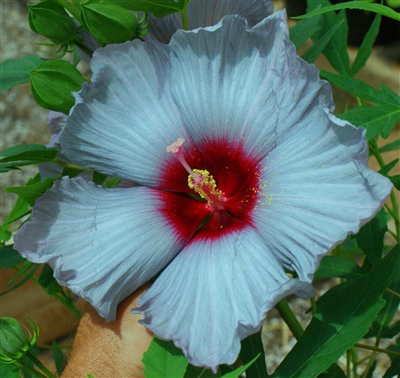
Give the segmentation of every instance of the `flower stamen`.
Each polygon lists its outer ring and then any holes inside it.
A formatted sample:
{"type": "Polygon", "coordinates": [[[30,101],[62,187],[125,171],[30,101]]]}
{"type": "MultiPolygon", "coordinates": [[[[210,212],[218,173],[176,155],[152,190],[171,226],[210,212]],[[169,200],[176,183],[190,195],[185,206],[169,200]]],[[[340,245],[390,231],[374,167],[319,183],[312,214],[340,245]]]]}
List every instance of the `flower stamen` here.
{"type": "Polygon", "coordinates": [[[166,152],[171,152],[175,154],[182,165],[189,172],[188,181],[188,186],[196,192],[202,198],[208,202],[207,206],[210,211],[215,211],[224,210],[224,206],[223,203],[227,202],[227,199],[222,191],[217,188],[216,182],[211,174],[207,170],[191,169],[182,153],[182,146],[184,142],[184,138],[178,138],[176,142],[173,143],[166,148],[166,152]]]}

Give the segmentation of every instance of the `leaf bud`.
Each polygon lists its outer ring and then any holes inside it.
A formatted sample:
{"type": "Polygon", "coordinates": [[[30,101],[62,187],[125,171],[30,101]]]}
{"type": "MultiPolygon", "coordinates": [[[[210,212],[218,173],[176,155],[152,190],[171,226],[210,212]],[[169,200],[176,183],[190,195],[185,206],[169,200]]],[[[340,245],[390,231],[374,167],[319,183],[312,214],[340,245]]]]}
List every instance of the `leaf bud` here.
{"type": "Polygon", "coordinates": [[[136,35],[136,30],[138,26],[138,21],[137,14],[130,11],[115,4],[95,1],[91,0],[88,0],[81,3],[81,18],[83,25],[99,42],[103,46],[114,43],[122,43],[134,39],[136,35]]]}
{"type": "Polygon", "coordinates": [[[80,90],[82,83],[86,80],[76,68],[71,64],[63,60],[48,60],[39,65],[29,73],[31,82],[31,91],[36,102],[45,109],[53,110],[68,114],[70,109],[74,104],[74,99],[71,92],[80,90]]]}
{"type": "Polygon", "coordinates": [[[72,17],[70,17],[61,4],[53,0],[43,0],[35,4],[28,4],[29,9],[28,12],[28,19],[30,27],[36,33],[46,37],[51,41],[57,44],[65,44],[69,42],[73,39],[77,27],[72,17]]]}

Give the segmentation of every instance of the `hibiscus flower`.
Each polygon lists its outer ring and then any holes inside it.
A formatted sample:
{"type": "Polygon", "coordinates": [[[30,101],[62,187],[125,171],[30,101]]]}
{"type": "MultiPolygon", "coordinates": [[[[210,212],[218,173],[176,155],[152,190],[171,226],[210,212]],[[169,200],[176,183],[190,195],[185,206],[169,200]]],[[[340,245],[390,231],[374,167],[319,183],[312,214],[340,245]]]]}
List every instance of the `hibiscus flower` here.
{"type": "Polygon", "coordinates": [[[332,115],[333,106],[329,84],[319,78],[317,69],[298,57],[289,39],[285,11],[279,11],[251,28],[240,16],[226,16],[215,26],[189,31],[176,31],[168,46],[152,40],[143,43],[138,40],[97,50],[91,62],[93,76],[91,84],[84,83],[60,137],[63,153],[72,163],[137,183],[136,187],[107,189],[80,178],[62,178],[36,202],[30,219],[15,236],[15,248],[30,261],[50,263],[57,281],[90,302],[107,321],[114,320],[118,303],[155,275],[160,274],[133,311],[143,315],[142,323],[162,339],[173,340],[192,364],[216,370],[219,364],[234,362],[239,352],[241,339],[259,330],[267,312],[284,296],[293,293],[305,298],[315,294],[310,282],[321,258],[350,233],[355,233],[381,208],[391,189],[390,181],[367,168],[368,152],[364,129],[352,126],[332,115]],[[298,278],[291,278],[287,271],[295,272],[298,278]]]}

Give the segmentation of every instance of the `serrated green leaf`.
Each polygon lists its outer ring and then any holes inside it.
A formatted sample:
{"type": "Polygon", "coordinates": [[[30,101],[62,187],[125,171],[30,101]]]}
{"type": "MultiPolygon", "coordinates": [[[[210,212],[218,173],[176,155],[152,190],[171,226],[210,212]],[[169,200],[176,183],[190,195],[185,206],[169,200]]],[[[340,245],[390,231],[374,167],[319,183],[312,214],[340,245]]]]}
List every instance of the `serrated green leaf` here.
{"type": "Polygon", "coordinates": [[[374,265],[380,261],[382,256],[383,248],[383,243],[385,234],[387,230],[387,216],[385,211],[382,207],[379,212],[375,216],[375,217],[363,226],[355,237],[359,246],[371,264],[374,265]]]}
{"type": "Polygon", "coordinates": [[[354,261],[347,258],[342,257],[338,256],[325,256],[321,261],[321,263],[314,275],[314,277],[319,279],[336,277],[340,278],[353,279],[358,278],[363,275],[362,270],[354,261]]]}
{"type": "Polygon", "coordinates": [[[29,82],[30,78],[29,76],[29,72],[40,64],[46,60],[34,55],[29,55],[20,59],[8,60],[1,63],[0,64],[1,79],[0,84],[0,93],[12,87],[25,83],[29,82]]]}
{"type": "MultiPolygon", "coordinates": [[[[326,13],[321,16],[319,24],[320,28],[312,37],[313,42],[315,43],[339,23],[341,23],[340,27],[330,40],[324,49],[323,52],[333,68],[342,75],[350,75],[350,61],[347,49],[347,42],[348,28],[345,10],[337,14],[333,12],[326,13]]],[[[321,10],[329,7],[331,3],[327,0],[320,0],[318,1],[309,1],[307,11],[314,10],[320,5],[323,7],[318,10],[321,10]]]]}
{"type": "MultiPolygon", "coordinates": [[[[260,354],[257,355],[257,356],[246,364],[237,369],[222,376],[221,378],[236,378],[240,377],[242,373],[247,372],[248,368],[258,359],[260,358],[260,354]]],[[[263,377],[267,377],[269,376],[265,370],[263,377]]],[[[248,376],[246,373],[246,377],[250,378],[252,376],[248,376]]]]}
{"type": "Polygon", "coordinates": [[[319,16],[314,17],[302,20],[298,22],[292,27],[291,27],[289,31],[291,40],[295,46],[297,51],[315,32],[319,31],[318,30],[318,24],[320,20],[319,16]]]}
{"type": "Polygon", "coordinates": [[[392,18],[400,22],[400,13],[399,13],[388,7],[380,4],[375,4],[364,1],[351,1],[343,3],[329,6],[319,9],[313,11],[301,16],[293,17],[295,19],[302,19],[311,17],[329,12],[338,10],[351,9],[359,9],[374,12],[383,16],[388,16],[386,17],[392,18]]]}
{"type": "Polygon", "coordinates": [[[364,66],[372,52],[372,48],[379,32],[381,21],[381,15],[377,14],[374,19],[373,23],[372,23],[370,28],[365,36],[357,53],[357,55],[351,68],[350,73],[351,76],[355,76],[364,66]]]}
{"type": "Polygon", "coordinates": [[[13,245],[8,245],[6,246],[1,248],[0,251],[0,268],[3,269],[8,269],[19,264],[24,262],[26,260],[17,251],[13,249],[13,245]]]}
{"type": "Polygon", "coordinates": [[[4,188],[4,191],[14,193],[21,197],[28,202],[31,207],[35,204],[37,198],[41,197],[53,184],[59,177],[55,178],[47,178],[41,182],[33,185],[22,186],[10,187],[4,188]]]}
{"type": "Polygon", "coordinates": [[[130,10],[151,12],[154,16],[160,18],[168,15],[174,13],[181,12],[186,6],[189,0],[106,0],[108,1],[130,10]]]}
{"type": "Polygon", "coordinates": [[[152,378],[156,377],[159,378],[166,377],[164,378],[174,377],[179,378],[184,376],[188,362],[182,351],[174,345],[172,341],[166,341],[154,338],[151,343],[149,349],[144,353],[142,361],[145,367],[143,372],[146,378],[152,378]]]}
{"type": "MultiPolygon", "coordinates": [[[[246,364],[254,359],[255,356],[264,356],[265,353],[261,338],[261,334],[262,333],[258,332],[254,334],[247,337],[241,341],[240,357],[243,363],[246,364]]],[[[265,362],[265,358],[258,358],[255,363],[250,365],[246,372],[246,378],[261,378],[268,377],[266,364],[265,362]]]]}
{"type": "Polygon", "coordinates": [[[400,120],[400,96],[384,85],[380,85],[380,90],[373,88],[368,84],[358,79],[333,74],[326,71],[321,71],[321,76],[332,84],[337,86],[356,96],[368,101],[372,102],[378,105],[377,107],[371,106],[365,106],[353,109],[344,114],[336,115],[340,118],[345,119],[357,126],[364,126],[367,130],[367,139],[370,140],[379,134],[386,138],[388,137],[398,121],[400,120]]]}
{"type": "Polygon", "coordinates": [[[317,309],[311,322],[300,339],[276,370],[272,377],[286,378],[316,376],[325,370],[343,354],[346,350],[350,348],[366,334],[369,326],[383,306],[382,295],[389,284],[389,279],[399,259],[400,245],[397,245],[387,256],[376,264],[373,269],[362,277],[352,281],[345,286],[346,290],[329,290],[321,299],[325,297],[323,304],[317,300],[317,309]]]}
{"type": "Polygon", "coordinates": [[[312,46],[301,56],[302,58],[303,59],[309,63],[313,63],[324,49],[340,27],[341,27],[344,22],[344,20],[342,20],[335,25],[326,32],[321,38],[314,42],[313,46],[312,46]]]}
{"type": "Polygon", "coordinates": [[[379,152],[381,152],[382,153],[391,151],[400,149],[400,139],[399,139],[395,141],[387,144],[386,145],[379,148],[379,152]]]}

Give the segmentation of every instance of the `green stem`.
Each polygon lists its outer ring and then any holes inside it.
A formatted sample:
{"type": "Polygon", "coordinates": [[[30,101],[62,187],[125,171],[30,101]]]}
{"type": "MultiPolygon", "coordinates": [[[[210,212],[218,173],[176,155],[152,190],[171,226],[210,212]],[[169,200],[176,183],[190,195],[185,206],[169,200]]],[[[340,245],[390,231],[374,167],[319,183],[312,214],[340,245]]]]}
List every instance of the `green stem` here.
{"type": "Polygon", "coordinates": [[[347,378],[351,378],[351,364],[352,356],[351,349],[350,349],[346,351],[346,368],[347,378]]]}
{"type": "Polygon", "coordinates": [[[397,293],[397,292],[390,289],[391,288],[386,288],[386,292],[387,292],[399,298],[400,298],[400,293],[397,293]]]}
{"type": "Polygon", "coordinates": [[[30,374],[33,378],[41,378],[45,377],[46,378],[46,376],[37,371],[21,361],[17,361],[15,364],[16,366],[25,372],[30,374]]]}
{"type": "Polygon", "coordinates": [[[280,300],[275,306],[280,315],[291,331],[296,339],[297,340],[301,337],[304,332],[304,331],[298,320],[289,306],[285,299],[280,300]]]}
{"type": "Polygon", "coordinates": [[[311,308],[312,314],[315,314],[317,308],[316,306],[316,302],[315,297],[311,297],[310,299],[311,303],[311,308]]]}
{"type": "Polygon", "coordinates": [[[26,355],[38,368],[39,368],[50,378],[56,378],[56,376],[47,369],[33,354],[28,351],[27,350],[26,355]]]}
{"type": "MultiPolygon", "coordinates": [[[[80,319],[81,315],[80,311],[72,304],[72,307],[68,298],[65,298],[64,296],[57,293],[53,293],[52,296],[56,298],[58,300],[64,305],[74,314],[77,319],[80,319]]],[[[40,285],[39,280],[36,276],[31,276],[30,279],[34,282],[40,285]]],[[[14,269],[19,272],[22,269],[17,266],[13,266],[13,270],[14,269]]]]}
{"type": "Polygon", "coordinates": [[[357,343],[353,345],[359,348],[370,350],[377,352],[379,352],[389,354],[395,356],[395,357],[400,356],[400,353],[390,350],[381,348],[374,346],[367,345],[365,344],[357,343]]]}
{"type": "Polygon", "coordinates": [[[92,169],[84,168],[81,167],[77,165],[73,164],[67,163],[56,158],[51,160],[52,162],[57,164],[65,168],[80,170],[87,171],[93,171],[92,169]]]}
{"type": "Polygon", "coordinates": [[[186,8],[184,9],[180,12],[182,19],[182,29],[184,30],[188,30],[188,21],[187,17],[186,8]]]}

